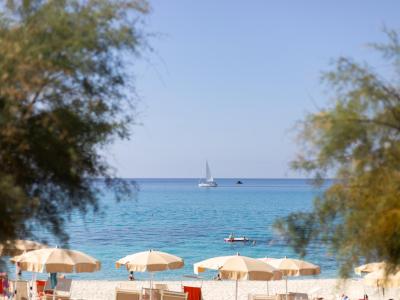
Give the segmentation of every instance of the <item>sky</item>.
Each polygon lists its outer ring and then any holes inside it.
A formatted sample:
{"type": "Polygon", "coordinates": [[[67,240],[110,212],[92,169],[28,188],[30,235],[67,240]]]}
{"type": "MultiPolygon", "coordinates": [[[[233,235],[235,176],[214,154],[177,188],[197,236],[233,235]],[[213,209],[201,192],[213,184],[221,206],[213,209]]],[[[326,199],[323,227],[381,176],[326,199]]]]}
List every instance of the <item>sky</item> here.
{"type": "Polygon", "coordinates": [[[340,56],[349,56],[361,61],[366,60],[377,66],[377,70],[385,67],[374,52],[366,45],[371,42],[382,42],[386,39],[382,31],[383,27],[400,29],[400,1],[351,1],[347,0],[323,1],[257,1],[207,0],[195,1],[173,0],[150,0],[151,13],[144,18],[144,29],[153,36],[148,40],[155,52],[145,54],[134,62],[135,85],[139,99],[137,121],[140,125],[132,126],[132,138],[128,141],[119,141],[106,150],[106,157],[118,176],[132,178],[199,178],[204,176],[206,159],[215,178],[293,178],[306,176],[291,170],[289,165],[300,149],[295,139],[297,122],[303,119],[307,113],[314,112],[328,104],[327,87],[320,82],[321,73],[330,69],[332,60],[340,56]]]}

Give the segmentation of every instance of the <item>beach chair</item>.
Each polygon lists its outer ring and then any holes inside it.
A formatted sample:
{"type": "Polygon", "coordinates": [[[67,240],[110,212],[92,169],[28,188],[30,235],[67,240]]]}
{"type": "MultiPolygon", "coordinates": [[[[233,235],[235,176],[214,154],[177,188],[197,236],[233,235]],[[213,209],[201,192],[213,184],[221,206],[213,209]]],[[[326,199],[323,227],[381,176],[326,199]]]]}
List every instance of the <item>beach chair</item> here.
{"type": "Polygon", "coordinates": [[[53,299],[53,295],[47,294],[41,299],[46,300],[51,300],[55,299],[56,300],[71,300],[70,296],[68,295],[64,296],[62,295],[58,295],[56,294],[53,299]]]}
{"type": "Polygon", "coordinates": [[[0,279],[0,299],[6,299],[6,290],[4,286],[3,288],[3,281],[4,280],[0,279]]]}
{"type": "Polygon", "coordinates": [[[188,295],[187,293],[179,292],[175,292],[163,290],[161,292],[161,300],[186,300],[188,299],[188,295]]]}
{"type": "Polygon", "coordinates": [[[278,298],[274,295],[258,294],[249,294],[249,300],[275,300],[278,298]]]}
{"type": "Polygon", "coordinates": [[[115,300],[140,300],[142,299],[141,295],[141,291],[133,290],[129,290],[118,288],[116,288],[116,293],[115,300]]]}
{"type": "Polygon", "coordinates": [[[36,297],[39,299],[44,296],[44,289],[46,282],[45,280],[36,280],[36,297]]]}
{"type": "Polygon", "coordinates": [[[28,281],[18,280],[16,281],[15,282],[15,287],[14,285],[15,290],[14,293],[15,295],[14,299],[17,300],[29,300],[29,285],[28,281]]]}
{"type": "Polygon", "coordinates": [[[183,292],[188,294],[188,300],[201,300],[202,298],[201,288],[200,287],[184,286],[183,287],[183,292]]]}
{"type": "Polygon", "coordinates": [[[47,285],[47,281],[44,289],[45,291],[45,295],[44,299],[49,300],[53,299],[53,293],[55,293],[54,298],[54,299],[59,300],[68,300],[70,299],[72,280],[70,279],[62,278],[58,278],[56,288],[53,290],[47,290],[45,289],[49,287],[49,285],[47,285]]]}
{"type": "Polygon", "coordinates": [[[294,295],[290,293],[286,294],[288,295],[284,294],[277,294],[276,296],[276,300],[294,300],[294,295]]]}
{"type": "Polygon", "coordinates": [[[72,279],[62,278],[58,278],[57,283],[55,290],[56,290],[56,294],[64,295],[66,294],[70,294],[71,292],[72,279]]]}
{"type": "Polygon", "coordinates": [[[145,300],[161,300],[161,290],[157,289],[143,288],[142,291],[143,291],[142,295],[143,295],[142,299],[145,300]],[[151,298],[150,296],[151,294],[151,298]]]}
{"type": "Polygon", "coordinates": [[[293,295],[294,296],[294,300],[307,300],[309,299],[308,294],[304,293],[294,293],[290,292],[289,295],[293,295]]]}
{"type": "Polygon", "coordinates": [[[51,282],[48,278],[48,280],[46,280],[43,290],[43,293],[46,294],[51,294],[53,293],[53,289],[51,287],[51,282]]]}

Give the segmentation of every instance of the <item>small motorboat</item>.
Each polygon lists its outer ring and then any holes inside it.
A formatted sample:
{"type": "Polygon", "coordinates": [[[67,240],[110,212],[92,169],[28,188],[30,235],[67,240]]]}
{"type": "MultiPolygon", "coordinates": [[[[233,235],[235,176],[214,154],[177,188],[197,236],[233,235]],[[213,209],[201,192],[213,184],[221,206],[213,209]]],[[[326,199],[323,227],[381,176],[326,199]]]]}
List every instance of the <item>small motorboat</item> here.
{"type": "Polygon", "coordinates": [[[246,242],[250,241],[247,237],[243,236],[244,237],[234,237],[233,234],[230,234],[228,238],[224,238],[224,241],[227,242],[231,243],[234,242],[246,242]]]}
{"type": "Polygon", "coordinates": [[[239,180],[235,183],[239,185],[242,184],[243,184],[243,182],[239,180]]]}

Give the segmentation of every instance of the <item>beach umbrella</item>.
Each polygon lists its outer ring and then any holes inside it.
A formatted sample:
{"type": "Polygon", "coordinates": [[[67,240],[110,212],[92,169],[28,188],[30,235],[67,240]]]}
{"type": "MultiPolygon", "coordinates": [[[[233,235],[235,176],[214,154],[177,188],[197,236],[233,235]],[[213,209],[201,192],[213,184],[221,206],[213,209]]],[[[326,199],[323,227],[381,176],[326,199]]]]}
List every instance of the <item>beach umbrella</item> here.
{"type": "Polygon", "coordinates": [[[372,272],[371,272],[364,276],[363,280],[364,284],[371,286],[373,286],[379,288],[377,289],[382,288],[382,294],[384,295],[385,290],[383,289],[388,288],[396,288],[400,287],[400,271],[394,272],[396,273],[387,274],[385,268],[381,268],[372,272]]]}
{"type": "Polygon", "coordinates": [[[47,245],[37,242],[29,240],[14,240],[12,241],[7,241],[4,243],[0,244],[0,256],[14,256],[24,254],[22,253],[45,248],[49,247],[47,245]]]}
{"type": "Polygon", "coordinates": [[[233,257],[231,256],[220,256],[212,258],[196,263],[193,265],[194,269],[194,273],[197,274],[204,272],[208,269],[209,270],[219,270],[229,258],[233,257]]]}
{"type": "Polygon", "coordinates": [[[387,274],[384,268],[380,269],[369,273],[370,274],[365,275],[363,280],[365,284],[372,286],[387,288],[396,288],[400,287],[400,271],[394,272],[396,273],[387,274]]]}
{"type": "Polygon", "coordinates": [[[362,265],[358,267],[354,268],[354,272],[358,275],[362,275],[364,273],[369,273],[383,269],[386,267],[386,263],[384,262],[372,262],[374,263],[370,263],[362,265]]]}
{"type": "MultiPolygon", "coordinates": [[[[100,262],[94,258],[82,252],[73,250],[57,248],[46,248],[44,249],[34,250],[12,258],[10,260],[15,263],[18,263],[20,268],[23,271],[52,273],[52,286],[56,285],[55,273],[61,272],[62,273],[71,273],[94,272],[100,270],[101,266],[100,262]]],[[[56,290],[53,293],[53,299],[55,299],[56,290]]]]}
{"type": "MultiPolygon", "coordinates": [[[[167,253],[159,251],[149,250],[142,252],[132,254],[120,259],[116,263],[116,268],[120,268],[122,265],[126,265],[127,270],[137,272],[150,272],[150,288],[152,288],[153,273],[156,272],[177,269],[184,267],[184,260],[177,256],[167,253]]],[[[150,297],[152,294],[150,291],[150,297]]]]}
{"type": "MultiPolygon", "coordinates": [[[[29,251],[31,251],[45,248],[49,247],[47,245],[37,242],[29,240],[21,240],[17,239],[19,240],[9,240],[1,244],[0,245],[0,256],[13,256],[20,255],[29,251]]],[[[19,280],[20,274],[20,269],[18,264],[15,264],[15,278],[19,280]]]]}
{"type": "Polygon", "coordinates": [[[82,252],[73,250],[57,248],[45,248],[47,249],[42,249],[31,251],[11,259],[12,262],[18,263],[22,271],[54,273],[60,272],[65,273],[71,273],[94,272],[100,270],[101,266],[100,262],[94,258],[82,252]]]}
{"type": "MultiPolygon", "coordinates": [[[[358,267],[354,268],[354,272],[358,275],[362,276],[364,273],[364,275],[372,272],[378,271],[382,269],[385,269],[386,265],[386,263],[384,262],[372,262],[374,263],[370,263],[362,265],[358,267]]],[[[384,295],[384,287],[382,287],[382,291],[384,295]]],[[[377,286],[374,284],[368,284],[370,285],[377,286]]],[[[378,294],[379,292],[379,285],[378,287],[378,294]]],[[[365,286],[364,288],[364,294],[365,292],[365,286]]]]}
{"type": "Polygon", "coordinates": [[[286,257],[281,259],[271,258],[264,258],[258,259],[264,262],[269,264],[275,268],[280,271],[285,278],[285,284],[286,296],[287,298],[288,291],[287,284],[288,276],[304,276],[315,275],[320,274],[320,267],[309,262],[297,259],[290,259],[286,257]]]}
{"type": "Polygon", "coordinates": [[[281,276],[279,271],[270,265],[259,260],[237,254],[233,256],[225,256],[212,258],[195,264],[194,269],[195,273],[203,272],[207,269],[218,270],[220,275],[221,279],[235,280],[235,299],[237,300],[238,290],[238,280],[270,280],[274,278],[278,279],[281,276]]]}

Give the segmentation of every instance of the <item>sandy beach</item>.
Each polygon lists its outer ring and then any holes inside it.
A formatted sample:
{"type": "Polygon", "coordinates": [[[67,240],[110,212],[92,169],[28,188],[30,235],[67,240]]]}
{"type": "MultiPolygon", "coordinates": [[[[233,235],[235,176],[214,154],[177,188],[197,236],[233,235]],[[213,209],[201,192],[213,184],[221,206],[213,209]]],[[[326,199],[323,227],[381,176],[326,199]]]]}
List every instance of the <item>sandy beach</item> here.
{"type": "MultiPolygon", "coordinates": [[[[376,288],[366,286],[364,287],[361,280],[352,279],[345,281],[341,281],[334,279],[309,279],[305,280],[288,280],[288,290],[291,292],[300,292],[309,293],[319,287],[319,291],[311,295],[312,297],[317,296],[326,299],[338,300],[343,292],[352,300],[362,298],[365,291],[368,295],[370,300],[395,299],[399,299],[400,289],[386,289],[384,297],[378,294],[376,288]]],[[[72,298],[92,300],[115,300],[115,287],[127,287],[133,289],[139,289],[143,286],[148,287],[148,281],[136,281],[132,282],[124,281],[96,281],[74,280],[72,286],[72,298]]],[[[234,299],[235,281],[157,281],[154,283],[160,283],[167,284],[170,290],[180,291],[182,285],[201,286],[204,300],[230,300],[234,299]]],[[[267,290],[267,283],[254,281],[241,281],[239,284],[239,300],[248,300],[248,294],[265,294],[267,290]]],[[[270,294],[284,293],[285,289],[285,280],[269,282],[269,288],[270,294]]]]}

